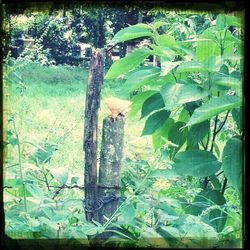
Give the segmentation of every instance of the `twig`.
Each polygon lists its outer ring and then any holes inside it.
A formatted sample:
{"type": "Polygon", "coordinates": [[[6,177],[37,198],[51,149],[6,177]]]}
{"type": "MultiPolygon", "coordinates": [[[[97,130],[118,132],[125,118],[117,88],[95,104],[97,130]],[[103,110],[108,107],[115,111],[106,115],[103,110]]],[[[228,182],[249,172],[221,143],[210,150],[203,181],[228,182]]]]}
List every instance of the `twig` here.
{"type": "Polygon", "coordinates": [[[216,135],[219,133],[225,124],[229,114],[230,110],[228,110],[226,114],[225,118],[221,125],[215,133],[216,133],[216,135]]]}
{"type": "MultiPolygon", "coordinates": [[[[211,145],[210,152],[211,152],[213,151],[214,143],[216,136],[216,131],[218,120],[218,115],[216,115],[215,120],[214,128],[213,133],[211,145]]],[[[205,177],[204,182],[204,189],[206,189],[209,181],[209,178],[207,177],[205,177]]],[[[208,146],[209,141],[209,137],[207,143],[206,147],[206,151],[208,146]]]]}
{"type": "Polygon", "coordinates": [[[220,172],[216,175],[217,177],[223,173],[225,171],[222,171],[220,172]]]}
{"type": "Polygon", "coordinates": [[[206,150],[207,150],[209,143],[210,137],[210,133],[209,131],[206,144],[205,149],[206,150]]]}
{"type": "Polygon", "coordinates": [[[172,70],[172,74],[177,84],[177,82],[178,82],[176,77],[173,71],[172,70]]]}
{"type": "Polygon", "coordinates": [[[222,188],[221,193],[224,194],[227,184],[227,178],[225,177],[222,188]]]}
{"type": "Polygon", "coordinates": [[[204,150],[206,150],[206,147],[202,141],[200,143],[204,150]]]}
{"type": "Polygon", "coordinates": [[[107,47],[106,51],[107,53],[111,51],[117,44],[114,45],[109,48],[109,50],[107,47]]]}
{"type": "Polygon", "coordinates": [[[216,131],[218,120],[218,115],[216,115],[215,120],[214,128],[213,133],[211,145],[210,152],[214,151],[213,150],[214,144],[215,139],[217,134],[216,131]]]}

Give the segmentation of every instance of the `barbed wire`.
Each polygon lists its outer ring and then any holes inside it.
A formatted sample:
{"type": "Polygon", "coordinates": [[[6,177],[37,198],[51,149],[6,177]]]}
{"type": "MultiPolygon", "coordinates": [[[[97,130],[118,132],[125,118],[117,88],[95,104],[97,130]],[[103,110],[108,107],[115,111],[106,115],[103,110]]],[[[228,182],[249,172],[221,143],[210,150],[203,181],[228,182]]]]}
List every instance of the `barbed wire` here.
{"type": "Polygon", "coordinates": [[[85,204],[85,202],[83,199],[83,205],[84,209],[88,212],[94,212],[99,210],[105,205],[114,201],[116,201],[120,199],[124,201],[127,198],[120,196],[116,196],[115,194],[111,194],[102,197],[98,199],[94,205],[92,204],[85,204]]]}

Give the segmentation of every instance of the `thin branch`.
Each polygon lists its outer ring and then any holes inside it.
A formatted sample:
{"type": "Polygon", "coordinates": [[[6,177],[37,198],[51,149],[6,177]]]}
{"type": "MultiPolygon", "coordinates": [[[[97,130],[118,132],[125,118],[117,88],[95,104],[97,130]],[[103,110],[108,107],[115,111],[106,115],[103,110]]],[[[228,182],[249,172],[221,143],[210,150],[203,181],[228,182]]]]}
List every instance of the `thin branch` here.
{"type": "MultiPolygon", "coordinates": [[[[214,128],[213,133],[211,145],[210,152],[211,152],[213,151],[214,143],[216,136],[216,131],[218,120],[218,115],[216,115],[215,120],[214,128]]],[[[207,177],[206,176],[203,183],[204,185],[204,189],[206,189],[209,181],[209,178],[207,177]]],[[[206,151],[208,146],[209,141],[209,137],[207,143],[206,147],[206,151]]]]}
{"type": "Polygon", "coordinates": [[[210,133],[209,131],[206,144],[205,149],[206,150],[207,150],[209,143],[210,137],[210,133]]]}
{"type": "Polygon", "coordinates": [[[221,193],[224,194],[227,184],[227,178],[225,177],[222,188],[221,193]]]}
{"type": "Polygon", "coordinates": [[[117,44],[114,45],[107,49],[106,50],[107,53],[111,51],[116,45],[117,47],[117,44]]]}
{"type": "Polygon", "coordinates": [[[215,120],[214,128],[213,133],[211,145],[210,152],[212,152],[213,151],[214,143],[216,136],[217,132],[216,134],[216,130],[218,122],[218,115],[216,115],[215,120]]]}
{"type": "Polygon", "coordinates": [[[207,177],[205,177],[203,184],[204,185],[204,189],[206,189],[209,181],[209,178],[207,177]]]}
{"type": "Polygon", "coordinates": [[[204,150],[206,150],[206,147],[202,141],[200,141],[200,143],[204,150]]]}
{"type": "Polygon", "coordinates": [[[215,133],[216,133],[216,135],[219,133],[225,124],[227,119],[230,112],[230,110],[228,110],[226,114],[225,118],[221,125],[215,133]]]}
{"type": "Polygon", "coordinates": [[[216,175],[217,177],[223,173],[225,171],[222,171],[217,174],[216,175]]]}
{"type": "Polygon", "coordinates": [[[172,70],[172,74],[177,84],[177,79],[173,71],[172,70]]]}
{"type": "MultiPolygon", "coordinates": [[[[49,171],[47,170],[46,174],[45,172],[43,172],[44,178],[45,183],[48,189],[48,191],[50,191],[49,184],[49,182],[47,178],[47,175],[49,171]]],[[[43,169],[44,171],[44,168],[43,169]]]]}

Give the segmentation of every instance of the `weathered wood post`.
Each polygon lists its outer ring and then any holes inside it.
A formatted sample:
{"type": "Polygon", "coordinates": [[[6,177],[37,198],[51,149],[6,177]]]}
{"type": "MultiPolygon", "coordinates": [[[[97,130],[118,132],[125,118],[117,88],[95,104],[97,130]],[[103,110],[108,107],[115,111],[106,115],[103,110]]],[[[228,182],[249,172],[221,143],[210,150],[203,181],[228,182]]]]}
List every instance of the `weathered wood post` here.
{"type": "Polygon", "coordinates": [[[102,223],[106,222],[104,215],[109,218],[110,218],[117,208],[119,199],[118,201],[120,182],[120,178],[121,162],[123,153],[124,131],[124,125],[125,121],[123,116],[119,115],[115,118],[110,117],[106,117],[103,121],[102,136],[102,140],[100,158],[99,176],[98,193],[99,198],[102,202],[102,206],[99,212],[99,222],[102,223]]]}
{"type": "Polygon", "coordinates": [[[84,158],[84,175],[85,197],[85,210],[86,220],[91,221],[93,219],[98,220],[97,208],[98,204],[97,183],[97,146],[98,124],[98,111],[100,103],[100,99],[101,85],[103,84],[104,72],[104,64],[105,54],[100,49],[96,49],[93,54],[90,63],[86,96],[85,113],[84,136],[83,148],[85,153],[84,158]]]}

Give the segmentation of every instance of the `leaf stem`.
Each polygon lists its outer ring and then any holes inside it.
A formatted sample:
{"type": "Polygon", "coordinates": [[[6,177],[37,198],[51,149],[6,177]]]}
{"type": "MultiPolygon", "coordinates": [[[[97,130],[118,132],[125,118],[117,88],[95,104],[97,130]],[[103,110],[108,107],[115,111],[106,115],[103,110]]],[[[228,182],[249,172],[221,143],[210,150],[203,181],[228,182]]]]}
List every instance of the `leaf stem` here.
{"type": "Polygon", "coordinates": [[[228,110],[224,119],[224,120],[221,125],[216,132],[216,135],[219,133],[225,124],[229,114],[230,110],[228,110]]]}
{"type": "Polygon", "coordinates": [[[216,130],[218,122],[218,115],[216,115],[214,123],[214,127],[212,139],[211,145],[210,152],[213,152],[213,149],[216,136],[217,135],[216,130]]]}
{"type": "Polygon", "coordinates": [[[222,171],[217,174],[216,175],[217,177],[223,173],[225,171],[222,171]]]}

